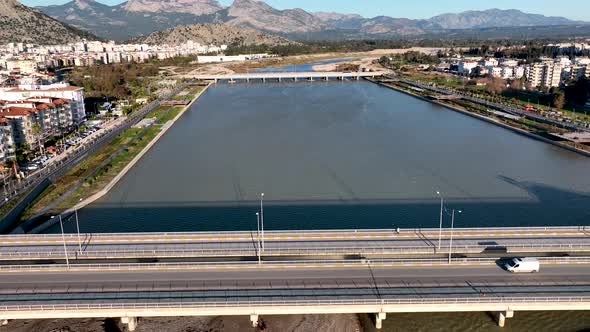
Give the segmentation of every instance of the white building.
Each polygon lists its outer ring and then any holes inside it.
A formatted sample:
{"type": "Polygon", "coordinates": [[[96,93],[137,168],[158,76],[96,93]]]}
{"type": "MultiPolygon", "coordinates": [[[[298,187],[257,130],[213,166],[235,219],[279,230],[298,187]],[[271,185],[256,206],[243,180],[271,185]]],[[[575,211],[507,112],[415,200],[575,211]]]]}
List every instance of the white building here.
{"type": "Polygon", "coordinates": [[[474,68],[478,67],[478,62],[476,61],[460,61],[458,64],[458,71],[461,73],[469,75],[473,70],[474,68]]]}
{"type": "Polygon", "coordinates": [[[83,88],[69,85],[65,83],[55,83],[57,84],[45,85],[20,85],[16,88],[0,89],[0,99],[10,101],[14,101],[25,100],[34,97],[50,97],[69,100],[74,123],[79,123],[83,121],[86,116],[84,101],[84,93],[83,88]]]}
{"type": "Polygon", "coordinates": [[[527,81],[532,85],[536,87],[544,86],[547,87],[558,87],[562,80],[562,71],[563,67],[559,63],[555,63],[552,61],[545,61],[540,63],[536,63],[528,66],[526,72],[527,81]]]}

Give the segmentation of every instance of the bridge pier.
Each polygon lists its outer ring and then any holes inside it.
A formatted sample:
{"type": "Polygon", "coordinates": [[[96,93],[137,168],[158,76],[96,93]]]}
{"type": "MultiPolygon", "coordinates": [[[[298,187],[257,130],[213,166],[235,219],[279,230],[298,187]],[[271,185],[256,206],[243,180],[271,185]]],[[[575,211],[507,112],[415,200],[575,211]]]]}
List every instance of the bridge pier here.
{"type": "Polygon", "coordinates": [[[282,80],[281,77],[279,77],[278,80],[279,84],[282,80]]]}
{"type": "Polygon", "coordinates": [[[513,318],[514,316],[514,311],[510,310],[506,310],[508,311],[498,312],[497,314],[497,318],[498,326],[501,327],[505,327],[505,323],[507,318],[513,318]]]}
{"type": "Polygon", "coordinates": [[[121,320],[122,323],[127,325],[128,329],[128,331],[132,332],[136,330],[137,326],[137,318],[135,317],[122,317],[121,320]]]}
{"type": "Polygon", "coordinates": [[[253,314],[249,316],[251,321],[252,327],[257,327],[259,322],[259,316],[257,314],[253,314]]]}
{"type": "Polygon", "coordinates": [[[386,318],[386,313],[382,312],[375,314],[375,325],[376,329],[382,329],[382,323],[386,318]]]}

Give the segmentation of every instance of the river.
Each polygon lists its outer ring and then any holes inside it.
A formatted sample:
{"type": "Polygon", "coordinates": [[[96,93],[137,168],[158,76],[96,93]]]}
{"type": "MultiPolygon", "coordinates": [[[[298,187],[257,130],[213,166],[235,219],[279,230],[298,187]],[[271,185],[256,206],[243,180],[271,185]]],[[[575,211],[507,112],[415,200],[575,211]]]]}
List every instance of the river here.
{"type": "MultiPolygon", "coordinates": [[[[271,229],[377,228],[394,227],[437,227],[439,219],[439,200],[435,191],[442,191],[449,207],[464,210],[456,219],[458,227],[505,226],[584,225],[590,220],[590,159],[520,135],[493,125],[368,82],[263,83],[221,84],[210,88],[108,195],[79,212],[81,231],[86,232],[188,231],[255,230],[259,193],[265,192],[265,227],[271,229]]],[[[565,312],[518,313],[500,330],[486,313],[390,314],[384,324],[384,331],[580,331],[590,326],[590,316],[585,312],[565,312]]],[[[73,223],[65,223],[68,230],[73,232],[73,223]]]]}
{"type": "Polygon", "coordinates": [[[174,126],[115,187],[108,195],[79,212],[81,227],[86,232],[179,231],[249,230],[256,227],[255,214],[260,192],[266,192],[265,225],[268,229],[376,228],[401,227],[436,227],[439,220],[439,200],[435,191],[442,191],[449,208],[460,208],[463,212],[456,220],[458,227],[503,226],[585,225],[590,218],[590,159],[444,108],[368,82],[275,83],[259,84],[221,84],[210,88],[174,126]]]}

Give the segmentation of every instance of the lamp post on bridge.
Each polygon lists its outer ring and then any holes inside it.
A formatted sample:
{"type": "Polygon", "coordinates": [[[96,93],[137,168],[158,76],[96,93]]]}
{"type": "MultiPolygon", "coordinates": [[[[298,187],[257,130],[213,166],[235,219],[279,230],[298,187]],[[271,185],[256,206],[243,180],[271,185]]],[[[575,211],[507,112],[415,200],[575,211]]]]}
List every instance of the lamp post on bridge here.
{"type": "Polygon", "coordinates": [[[451,228],[451,232],[449,248],[448,259],[448,263],[451,264],[452,256],[452,252],[453,238],[454,228],[455,212],[457,211],[458,215],[462,213],[462,210],[457,210],[453,209],[452,211],[451,218],[452,216],[451,228]]]}
{"type": "MultiPolygon", "coordinates": [[[[67,268],[69,271],[69,259],[68,255],[67,248],[64,231],[62,219],[61,214],[59,216],[59,221],[61,230],[63,245],[66,263],[67,268]]],[[[54,219],[55,217],[56,216],[52,216],[51,219],[54,219]]]]}
{"type": "Polygon", "coordinates": [[[263,209],[264,193],[261,193],[260,198],[260,214],[261,234],[261,241],[262,251],[264,252],[265,247],[264,238],[264,211],[263,209]]]}
{"type": "Polygon", "coordinates": [[[260,239],[261,241],[260,232],[260,213],[258,212],[256,213],[257,221],[257,244],[258,246],[257,249],[258,263],[260,266],[261,262],[261,244],[260,239]]]}
{"type": "Polygon", "coordinates": [[[440,208],[439,233],[438,246],[438,250],[442,249],[441,248],[442,231],[443,219],[443,218],[444,199],[440,191],[437,191],[436,193],[439,197],[440,195],[440,208]]]}

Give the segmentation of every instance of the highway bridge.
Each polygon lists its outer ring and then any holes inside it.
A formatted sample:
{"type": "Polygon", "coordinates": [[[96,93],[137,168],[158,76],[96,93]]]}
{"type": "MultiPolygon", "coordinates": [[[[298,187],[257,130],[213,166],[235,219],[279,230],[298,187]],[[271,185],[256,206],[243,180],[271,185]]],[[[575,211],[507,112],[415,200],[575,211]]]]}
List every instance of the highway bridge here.
{"type": "Polygon", "coordinates": [[[259,81],[264,82],[271,81],[275,82],[290,81],[314,81],[323,80],[327,81],[331,79],[334,80],[343,80],[347,79],[358,80],[362,78],[383,76],[387,72],[315,72],[262,72],[240,73],[216,75],[192,75],[189,77],[197,80],[219,82],[231,82],[229,83],[242,82],[259,81]]]}
{"type": "Polygon", "coordinates": [[[266,315],[303,314],[364,313],[375,315],[377,328],[388,315],[404,312],[445,312],[486,311],[495,313],[500,326],[517,311],[554,310],[590,310],[590,258],[585,253],[590,243],[586,227],[545,227],[539,228],[413,229],[375,230],[275,231],[265,231],[264,251],[257,232],[140,233],[126,234],[80,234],[80,242],[77,234],[0,235],[0,321],[9,324],[9,320],[21,319],[113,317],[122,319],[132,332],[141,317],[244,315],[255,325],[266,315]],[[534,274],[514,275],[500,268],[504,259],[517,256],[524,246],[528,255],[539,257],[542,271],[534,274]],[[70,261],[65,262],[64,242],[70,261]],[[449,261],[446,256],[450,251],[453,257],[449,261]],[[451,249],[451,233],[454,241],[451,249]]]}
{"type": "Polygon", "coordinates": [[[63,238],[60,234],[24,235],[0,235],[0,261],[52,259],[65,259],[64,240],[69,257],[80,259],[172,258],[231,257],[256,257],[305,256],[324,257],[354,255],[367,258],[376,257],[409,257],[453,254],[457,256],[500,253],[517,255],[530,254],[585,254],[590,252],[590,241],[586,229],[581,227],[546,227],[542,228],[460,228],[452,230],[453,242],[451,246],[451,229],[360,230],[288,231],[266,231],[263,238],[255,232],[208,232],[186,233],[65,234],[63,238]]]}

